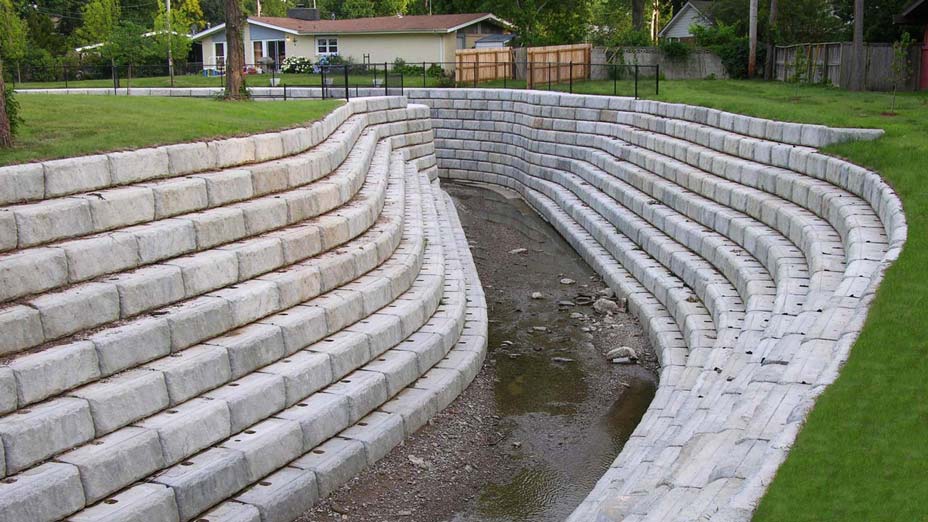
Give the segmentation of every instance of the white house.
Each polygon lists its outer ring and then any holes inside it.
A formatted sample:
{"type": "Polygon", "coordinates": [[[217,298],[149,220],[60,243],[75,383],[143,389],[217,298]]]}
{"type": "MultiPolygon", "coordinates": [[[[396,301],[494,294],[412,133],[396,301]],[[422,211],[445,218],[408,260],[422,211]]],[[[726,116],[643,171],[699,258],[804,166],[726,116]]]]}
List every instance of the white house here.
{"type": "MultiPolygon", "coordinates": [[[[287,56],[301,56],[316,61],[323,56],[336,54],[346,58],[350,57],[357,63],[382,63],[401,58],[410,63],[444,62],[449,69],[455,60],[454,50],[473,48],[477,41],[489,35],[504,34],[512,28],[511,24],[489,13],[377,17],[335,20],[320,20],[316,9],[298,8],[288,10],[288,17],[248,17],[243,33],[245,60],[247,64],[260,64],[263,57],[270,57],[279,65],[287,56]]],[[[201,43],[204,68],[212,69],[223,66],[227,54],[226,47],[225,23],[195,34],[192,41],[201,43]]]]}
{"type": "Polygon", "coordinates": [[[693,35],[690,30],[690,26],[697,25],[704,27],[711,27],[715,25],[711,10],[712,12],[713,1],[690,0],[683,6],[661,30],[658,34],[659,38],[664,38],[669,40],[684,41],[693,39],[693,35]]]}

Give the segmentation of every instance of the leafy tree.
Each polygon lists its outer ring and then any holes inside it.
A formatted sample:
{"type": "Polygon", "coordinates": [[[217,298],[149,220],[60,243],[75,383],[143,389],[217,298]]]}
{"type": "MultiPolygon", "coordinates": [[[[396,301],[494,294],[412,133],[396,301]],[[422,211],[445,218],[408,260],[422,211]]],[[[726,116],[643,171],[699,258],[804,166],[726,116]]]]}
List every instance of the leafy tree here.
{"type": "Polygon", "coordinates": [[[19,122],[18,106],[13,98],[12,90],[6,87],[4,79],[3,65],[5,61],[18,60],[25,54],[27,35],[26,23],[18,16],[10,0],[0,0],[0,148],[10,148],[13,143],[13,133],[19,122]]]}
{"type": "Polygon", "coordinates": [[[245,62],[244,55],[243,29],[246,17],[242,9],[241,0],[225,0],[225,26],[227,54],[226,61],[226,82],[224,98],[228,100],[242,100],[248,98],[248,92],[245,85],[243,70],[245,62]]]}
{"type": "Polygon", "coordinates": [[[706,48],[718,55],[729,76],[733,78],[747,78],[747,70],[749,47],[748,37],[738,31],[734,25],[728,25],[718,20],[714,27],[704,27],[694,24],[690,29],[693,33],[699,46],[706,48]]]}
{"type": "MultiPolygon", "coordinates": [[[[128,65],[139,64],[154,54],[153,39],[143,35],[148,31],[142,26],[130,21],[121,21],[114,27],[109,39],[100,49],[100,54],[112,63],[119,65],[128,65]]],[[[129,73],[131,78],[131,69],[129,73]]]]}
{"type": "Polygon", "coordinates": [[[153,51],[156,56],[163,58],[168,56],[167,51],[170,47],[172,58],[186,57],[192,45],[190,39],[183,36],[204,26],[203,13],[198,0],[180,0],[176,5],[172,4],[171,16],[168,18],[165,4],[159,4],[159,9],[154,21],[154,35],[151,39],[154,43],[153,51]]]}
{"type": "Polygon", "coordinates": [[[80,45],[90,45],[108,42],[112,35],[120,18],[121,10],[118,0],[92,0],[82,9],[83,25],[75,31],[76,42],[80,45]]]}

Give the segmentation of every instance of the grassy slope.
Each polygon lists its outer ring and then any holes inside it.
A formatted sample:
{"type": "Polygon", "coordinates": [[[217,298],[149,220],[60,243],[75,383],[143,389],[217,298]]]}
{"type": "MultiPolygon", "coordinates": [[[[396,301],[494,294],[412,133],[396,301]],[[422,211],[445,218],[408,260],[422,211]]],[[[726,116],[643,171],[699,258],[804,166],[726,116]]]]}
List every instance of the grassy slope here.
{"type": "Polygon", "coordinates": [[[891,107],[888,93],[853,93],[816,87],[803,87],[798,101],[792,100],[797,90],[786,85],[755,82],[697,81],[664,83],[660,99],[702,105],[761,117],[832,125],[885,128],[887,134],[881,140],[837,145],[825,150],[878,171],[892,184],[903,200],[909,227],[908,240],[900,259],[892,266],[881,286],[863,332],[838,380],[819,399],[787,460],[778,473],[754,518],[758,521],[928,521],[928,321],[925,317],[928,301],[928,93],[901,95],[895,118],[880,115],[891,107]]]}
{"type": "Polygon", "coordinates": [[[289,127],[319,119],[343,102],[335,100],[231,103],[208,99],[21,94],[17,98],[21,105],[24,124],[13,150],[0,151],[0,165],[44,159],[57,158],[197,140],[221,136],[231,136],[289,127]]]}

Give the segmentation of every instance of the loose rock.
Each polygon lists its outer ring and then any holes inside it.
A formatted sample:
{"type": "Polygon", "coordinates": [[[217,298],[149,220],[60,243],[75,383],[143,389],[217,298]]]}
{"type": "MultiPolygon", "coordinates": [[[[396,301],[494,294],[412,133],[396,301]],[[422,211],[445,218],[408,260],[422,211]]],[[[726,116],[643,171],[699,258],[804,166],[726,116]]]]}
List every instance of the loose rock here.
{"type": "Polygon", "coordinates": [[[630,347],[626,346],[620,346],[622,347],[615,348],[606,353],[606,358],[610,359],[621,358],[627,358],[631,360],[637,360],[638,358],[636,351],[630,347]]]}
{"type": "Polygon", "coordinates": [[[574,359],[563,357],[554,357],[551,359],[553,362],[560,363],[567,363],[574,362],[574,359]]]}
{"type": "Polygon", "coordinates": [[[562,278],[561,280],[560,278],[560,283],[566,285],[571,285],[575,283],[576,281],[572,279],[568,278],[562,278]]]}
{"type": "Polygon", "coordinates": [[[603,289],[602,289],[597,292],[600,296],[610,299],[614,297],[615,293],[613,289],[608,287],[603,289]]]}
{"type": "Polygon", "coordinates": [[[613,314],[621,312],[619,305],[614,301],[604,298],[598,298],[593,305],[594,310],[602,314],[613,314]]]}
{"type": "Polygon", "coordinates": [[[526,248],[515,248],[517,249],[510,250],[509,253],[512,254],[520,254],[528,251],[527,250],[526,248]]]}
{"type": "Polygon", "coordinates": [[[534,292],[531,294],[531,298],[534,299],[543,299],[544,297],[542,293],[540,292],[534,292]]]}

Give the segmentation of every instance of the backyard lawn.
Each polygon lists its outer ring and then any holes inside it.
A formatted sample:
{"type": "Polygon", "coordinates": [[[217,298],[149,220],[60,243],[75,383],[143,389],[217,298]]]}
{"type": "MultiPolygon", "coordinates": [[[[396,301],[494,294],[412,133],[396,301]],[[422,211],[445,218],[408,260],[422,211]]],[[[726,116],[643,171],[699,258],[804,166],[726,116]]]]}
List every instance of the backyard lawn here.
{"type": "Polygon", "coordinates": [[[909,227],[907,243],[899,260],[891,267],[882,283],[863,332],[838,380],[820,397],[787,460],[778,473],[755,516],[755,521],[861,521],[928,521],[928,320],[925,315],[928,304],[928,93],[901,95],[897,102],[897,116],[882,115],[890,109],[889,93],[855,93],[820,87],[802,87],[798,91],[792,86],[774,83],[722,81],[663,82],[659,99],[707,106],[766,118],[841,126],[884,128],[887,134],[877,141],[850,143],[829,147],[826,151],[879,171],[902,197],[909,227]]]}
{"type": "Polygon", "coordinates": [[[0,150],[0,165],[159,145],[226,136],[232,136],[290,127],[320,119],[343,102],[339,100],[314,100],[279,102],[270,101],[234,103],[208,99],[143,97],[121,97],[90,95],[67,95],[20,94],[17,98],[21,106],[24,124],[12,150],[0,150]]]}

